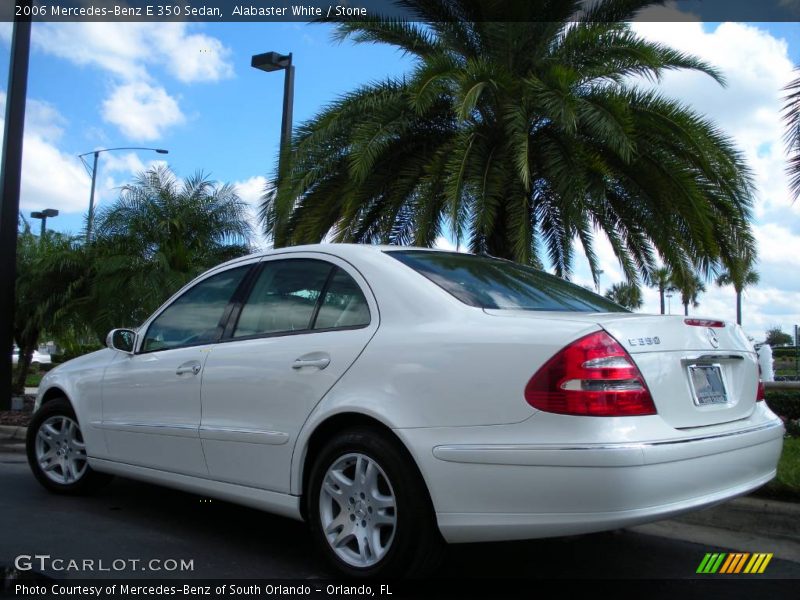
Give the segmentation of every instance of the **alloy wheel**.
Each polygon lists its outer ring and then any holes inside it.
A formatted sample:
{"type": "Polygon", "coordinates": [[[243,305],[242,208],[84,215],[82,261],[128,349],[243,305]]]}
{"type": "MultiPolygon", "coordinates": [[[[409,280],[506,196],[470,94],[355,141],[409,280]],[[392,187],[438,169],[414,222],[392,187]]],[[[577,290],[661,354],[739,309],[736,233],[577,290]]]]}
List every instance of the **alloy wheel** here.
{"type": "Polygon", "coordinates": [[[88,467],[87,456],[84,442],[78,425],[72,418],[61,415],[55,415],[45,420],[37,430],[35,445],[35,453],[38,464],[46,477],[57,484],[66,485],[75,483],[83,477],[88,467]]]}
{"type": "Polygon", "coordinates": [[[365,568],[376,564],[388,553],[394,539],[397,526],[397,505],[395,493],[385,472],[375,460],[362,453],[349,453],[335,460],[327,470],[323,479],[319,503],[321,527],[329,546],[340,559],[351,566],[365,568]]]}

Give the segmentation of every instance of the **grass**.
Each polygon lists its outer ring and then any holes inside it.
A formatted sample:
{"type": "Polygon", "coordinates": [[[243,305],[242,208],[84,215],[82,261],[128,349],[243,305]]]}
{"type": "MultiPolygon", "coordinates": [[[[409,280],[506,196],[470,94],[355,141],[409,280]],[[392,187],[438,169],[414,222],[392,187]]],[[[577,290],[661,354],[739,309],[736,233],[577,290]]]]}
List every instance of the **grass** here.
{"type": "Polygon", "coordinates": [[[784,441],[784,445],[777,472],[777,477],[766,485],[758,490],[757,494],[780,500],[800,502],[800,437],[786,437],[784,441]]]}
{"type": "MultiPolygon", "coordinates": [[[[37,369],[31,368],[28,373],[26,377],[25,383],[25,387],[38,387],[45,373],[37,369]]],[[[13,369],[12,376],[16,380],[16,368],[13,369]]]]}
{"type": "Polygon", "coordinates": [[[27,387],[38,387],[43,377],[43,373],[39,372],[31,372],[33,373],[28,373],[26,378],[25,385],[27,387]]]}

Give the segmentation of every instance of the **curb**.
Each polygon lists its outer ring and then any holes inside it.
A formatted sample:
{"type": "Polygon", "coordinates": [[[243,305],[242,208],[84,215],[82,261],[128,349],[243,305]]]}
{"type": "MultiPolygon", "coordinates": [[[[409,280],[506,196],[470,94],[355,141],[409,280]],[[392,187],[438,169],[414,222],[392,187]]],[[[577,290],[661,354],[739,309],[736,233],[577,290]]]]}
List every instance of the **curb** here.
{"type": "Polygon", "coordinates": [[[15,426],[0,425],[0,440],[25,440],[27,432],[27,427],[15,426]]]}
{"type": "Polygon", "coordinates": [[[735,499],[708,509],[679,516],[673,520],[687,524],[704,526],[779,538],[796,543],[800,549],[800,504],[753,497],[744,497],[735,499]]]}
{"type": "Polygon", "coordinates": [[[754,551],[774,552],[776,557],[800,563],[800,504],[750,497],[741,497],[698,512],[687,513],[669,520],[651,523],[630,528],[637,532],[712,546],[732,548],[741,551],[754,551]]]}

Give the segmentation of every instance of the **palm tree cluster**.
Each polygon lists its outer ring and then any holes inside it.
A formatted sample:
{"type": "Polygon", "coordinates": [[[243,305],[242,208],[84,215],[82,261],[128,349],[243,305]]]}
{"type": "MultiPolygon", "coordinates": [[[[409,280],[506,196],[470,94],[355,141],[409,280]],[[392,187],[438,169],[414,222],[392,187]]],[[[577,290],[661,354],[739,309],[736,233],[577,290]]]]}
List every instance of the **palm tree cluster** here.
{"type": "Polygon", "coordinates": [[[102,284],[94,287],[91,295],[92,321],[96,330],[103,334],[113,327],[138,325],[177,289],[210,267],[250,252],[251,229],[247,217],[247,205],[237,194],[234,185],[214,183],[201,172],[181,180],[168,167],[160,166],[139,174],[132,183],[123,187],[117,200],[99,212],[96,219],[93,247],[93,278],[102,284]]]}
{"type": "MultiPolygon", "coordinates": [[[[695,272],[673,272],[665,267],[661,267],[650,273],[650,287],[658,289],[660,298],[660,308],[661,314],[665,314],[665,295],[676,291],[680,293],[685,316],[689,314],[689,306],[699,307],[699,295],[706,291],[705,281],[695,272]]],[[[715,279],[716,284],[720,287],[732,285],[736,294],[736,323],[742,325],[742,296],[744,289],[757,284],[760,278],[758,273],[754,270],[752,257],[740,257],[738,260],[731,262],[729,268],[719,273],[715,279]]]]}
{"type": "Polygon", "coordinates": [[[15,294],[14,325],[14,339],[19,348],[19,359],[13,383],[13,390],[19,393],[23,390],[33,351],[37,348],[40,337],[45,331],[50,335],[62,333],[76,325],[75,313],[67,310],[68,305],[81,294],[85,285],[85,262],[75,257],[81,255],[81,249],[70,236],[49,232],[40,238],[33,234],[28,223],[23,221],[23,228],[18,237],[15,294]]]}
{"type": "Polygon", "coordinates": [[[583,247],[596,282],[599,269],[594,247],[596,235],[608,236],[628,282],[645,278],[662,263],[673,272],[700,271],[705,275],[721,263],[725,269],[742,250],[752,255],[754,243],[749,224],[753,188],[750,173],[730,138],[707,119],[682,104],[638,83],[657,81],[666,71],[687,68],[724,82],[715,68],[696,58],[636,35],[624,21],[654,0],[604,0],[583,13],[583,2],[531,0],[514,4],[515,21],[503,23],[479,18],[492,3],[485,0],[404,0],[410,21],[379,17],[338,24],[336,39],[391,45],[414,59],[414,69],[406,76],[366,85],[345,95],[296,130],[274,187],[265,192],[261,213],[265,229],[278,246],[332,239],[343,242],[376,242],[430,246],[446,231],[474,252],[484,252],[536,266],[549,262],[558,276],[570,277],[576,245],[583,247]]]}
{"type": "Polygon", "coordinates": [[[605,297],[622,306],[630,310],[635,310],[639,308],[643,305],[643,300],[640,287],[634,283],[621,282],[613,284],[606,292],[605,297]]]}
{"type": "Polygon", "coordinates": [[[48,232],[42,240],[34,236],[26,224],[19,237],[15,318],[15,338],[21,350],[16,383],[21,388],[27,373],[31,355],[41,334],[63,334],[83,342],[87,331],[93,333],[96,345],[111,328],[123,326],[136,326],[185,283],[212,266],[249,252],[251,231],[246,206],[231,185],[212,182],[202,173],[180,180],[168,167],[158,167],[139,174],[132,183],[123,187],[119,198],[98,213],[92,244],[82,244],[83,237],[74,237],[48,232]]]}

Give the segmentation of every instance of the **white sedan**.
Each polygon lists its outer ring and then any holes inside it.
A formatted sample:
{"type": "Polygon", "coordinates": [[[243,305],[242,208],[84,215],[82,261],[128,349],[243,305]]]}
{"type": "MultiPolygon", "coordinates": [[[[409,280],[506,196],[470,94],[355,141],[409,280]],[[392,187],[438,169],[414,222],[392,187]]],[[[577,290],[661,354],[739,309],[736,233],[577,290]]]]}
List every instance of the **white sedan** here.
{"type": "Polygon", "coordinates": [[[355,577],[419,573],[435,564],[445,542],[468,542],[557,536],[619,528],[702,508],[751,491],[774,478],[785,429],[763,400],[754,349],[738,326],[720,320],[632,314],[598,295],[540,271],[491,257],[399,247],[318,245],[280,249],[235,260],[208,271],[182,289],[136,330],[112,330],[105,349],[62,364],[43,378],[27,443],[29,461],[36,478],[51,491],[73,493],[89,490],[113,473],[307,520],[323,554],[342,572],[355,577]]]}
{"type": "MultiPolygon", "coordinates": [[[[51,364],[52,360],[50,355],[46,353],[42,353],[35,349],[32,354],[30,366],[35,367],[42,364],[51,364]]],[[[15,345],[12,351],[12,365],[17,365],[19,361],[19,348],[15,345]]]]}

